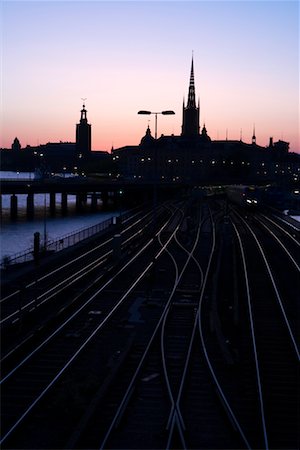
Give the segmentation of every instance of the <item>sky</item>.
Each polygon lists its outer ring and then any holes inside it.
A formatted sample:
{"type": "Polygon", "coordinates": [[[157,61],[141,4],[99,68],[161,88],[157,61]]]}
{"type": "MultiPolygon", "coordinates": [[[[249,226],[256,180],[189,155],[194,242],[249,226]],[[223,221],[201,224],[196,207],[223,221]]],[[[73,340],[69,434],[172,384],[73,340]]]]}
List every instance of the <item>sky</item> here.
{"type": "Polygon", "coordinates": [[[157,112],[174,109],[174,116],[158,115],[158,135],[181,134],[183,97],[187,98],[192,55],[193,52],[196,96],[200,98],[200,126],[205,123],[209,136],[215,139],[240,139],[251,142],[254,123],[258,145],[267,146],[271,135],[275,141],[281,139],[290,143],[290,150],[300,153],[299,134],[299,1],[213,1],[95,1],[14,1],[2,0],[0,4],[1,22],[1,104],[0,147],[10,147],[15,137],[20,140],[22,147],[60,141],[75,142],[75,125],[79,122],[82,99],[86,98],[87,119],[92,126],[92,150],[109,150],[127,145],[138,145],[149,125],[154,136],[154,115],[144,116],[136,114],[141,109],[157,112]]]}

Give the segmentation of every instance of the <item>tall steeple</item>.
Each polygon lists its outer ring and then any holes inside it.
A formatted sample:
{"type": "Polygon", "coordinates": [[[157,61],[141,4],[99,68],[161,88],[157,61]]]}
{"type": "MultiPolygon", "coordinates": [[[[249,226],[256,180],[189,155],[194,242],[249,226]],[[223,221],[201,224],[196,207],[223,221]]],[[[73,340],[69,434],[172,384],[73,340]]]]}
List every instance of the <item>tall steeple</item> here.
{"type": "Polygon", "coordinates": [[[193,56],[192,58],[189,87],[187,104],[186,107],[183,103],[183,113],[182,132],[182,136],[195,136],[199,135],[199,102],[196,108],[195,86],[194,77],[194,67],[193,56]]]}
{"type": "Polygon", "coordinates": [[[88,122],[87,117],[87,110],[85,109],[85,105],[83,102],[83,106],[81,110],[81,114],[80,123],[76,125],[76,152],[79,157],[87,156],[91,151],[91,126],[88,122]]]}
{"type": "Polygon", "coordinates": [[[193,58],[192,56],[192,60],[190,78],[189,88],[188,97],[187,108],[194,108],[196,107],[195,94],[194,74],[194,69],[193,58]]]}

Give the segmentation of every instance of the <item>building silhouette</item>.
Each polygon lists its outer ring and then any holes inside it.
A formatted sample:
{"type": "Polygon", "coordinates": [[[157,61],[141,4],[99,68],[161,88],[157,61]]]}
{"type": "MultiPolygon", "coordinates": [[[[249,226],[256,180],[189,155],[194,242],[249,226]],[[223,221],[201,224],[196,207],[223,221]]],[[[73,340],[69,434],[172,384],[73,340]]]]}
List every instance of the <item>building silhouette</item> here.
{"type": "Polygon", "coordinates": [[[76,152],[78,156],[81,155],[81,157],[88,157],[91,152],[91,126],[88,122],[87,117],[87,110],[85,109],[85,105],[84,103],[81,112],[81,116],[79,124],[76,125],[76,152]]]}
{"type": "Polygon", "coordinates": [[[148,181],[196,184],[219,183],[266,183],[273,182],[284,177],[288,179],[299,180],[300,172],[300,156],[296,154],[289,154],[289,144],[283,141],[273,142],[273,137],[270,141],[269,145],[265,147],[257,145],[255,127],[254,125],[251,143],[243,142],[242,137],[238,140],[220,140],[212,140],[209,135],[205,123],[200,133],[200,107],[196,103],[195,79],[194,74],[194,62],[192,57],[187,103],[183,102],[181,135],[161,136],[157,139],[153,138],[149,125],[138,146],[127,146],[112,150],[113,159],[121,176],[128,180],[143,181],[148,181]]]}
{"type": "Polygon", "coordinates": [[[114,175],[129,181],[153,182],[162,183],[166,182],[196,185],[241,183],[248,184],[259,183],[288,182],[297,183],[300,179],[300,155],[296,153],[289,153],[289,143],[281,140],[274,142],[272,136],[267,146],[258,146],[256,139],[256,130],[254,125],[250,144],[242,141],[242,135],[239,140],[229,140],[226,133],[226,140],[212,140],[205,123],[200,129],[200,101],[196,102],[194,60],[192,56],[188,88],[187,102],[183,101],[181,135],[153,137],[149,125],[139,145],[122,147],[117,149],[113,149],[109,152],[91,150],[92,131],[87,119],[87,111],[84,103],[80,112],[80,121],[76,125],[76,141],[51,143],[35,146],[21,147],[19,140],[15,138],[10,149],[1,149],[0,160],[2,170],[26,170],[31,171],[41,167],[49,173],[55,172],[76,171],[80,173],[99,173],[110,176],[114,175]]]}

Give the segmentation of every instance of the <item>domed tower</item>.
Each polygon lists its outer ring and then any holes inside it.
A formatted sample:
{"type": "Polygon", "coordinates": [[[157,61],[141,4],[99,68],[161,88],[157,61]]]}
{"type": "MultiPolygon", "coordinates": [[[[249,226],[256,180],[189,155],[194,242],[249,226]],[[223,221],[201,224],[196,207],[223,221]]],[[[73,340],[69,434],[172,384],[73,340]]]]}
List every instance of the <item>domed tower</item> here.
{"type": "Polygon", "coordinates": [[[193,57],[192,59],[189,88],[187,105],[185,106],[183,102],[183,114],[182,131],[181,135],[189,137],[194,136],[199,136],[199,117],[200,113],[199,102],[197,108],[196,104],[195,95],[194,72],[193,57]]]}
{"type": "Polygon", "coordinates": [[[147,147],[152,145],[155,141],[154,137],[151,135],[151,131],[148,124],[148,127],[145,135],[141,140],[140,145],[143,146],[147,146],[147,147]]]}
{"type": "Polygon", "coordinates": [[[20,151],[21,149],[21,145],[19,139],[16,137],[13,142],[11,147],[13,151],[20,151]]]}
{"type": "Polygon", "coordinates": [[[80,123],[76,125],[76,151],[77,155],[87,156],[90,154],[91,150],[91,125],[88,123],[87,118],[87,111],[85,108],[85,104],[83,104],[83,109],[82,107],[81,114],[80,123]]]}

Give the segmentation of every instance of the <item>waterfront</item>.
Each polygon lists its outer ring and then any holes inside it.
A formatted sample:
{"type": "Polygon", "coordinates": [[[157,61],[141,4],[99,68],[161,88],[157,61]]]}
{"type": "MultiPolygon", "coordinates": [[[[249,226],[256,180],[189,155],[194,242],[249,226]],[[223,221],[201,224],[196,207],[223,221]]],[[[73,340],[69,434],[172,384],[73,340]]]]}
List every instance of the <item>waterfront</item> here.
{"type": "MultiPolygon", "coordinates": [[[[75,195],[68,195],[68,212],[67,216],[61,216],[61,196],[57,194],[57,209],[55,217],[51,217],[49,209],[49,194],[36,194],[34,199],[35,203],[35,214],[34,219],[28,220],[26,216],[26,195],[18,194],[18,219],[13,221],[10,218],[10,195],[2,195],[2,214],[0,244],[0,259],[6,256],[11,256],[17,253],[25,251],[33,246],[33,237],[35,232],[40,232],[42,243],[46,234],[47,241],[55,240],[70,233],[74,233],[80,230],[102,222],[111,217],[118,215],[117,211],[107,212],[98,211],[93,213],[78,213],[76,210],[76,199],[75,195]]],[[[12,172],[0,172],[1,179],[7,178],[26,179],[33,179],[34,174],[27,172],[20,173],[12,172]]]]}

